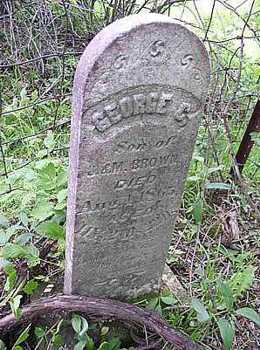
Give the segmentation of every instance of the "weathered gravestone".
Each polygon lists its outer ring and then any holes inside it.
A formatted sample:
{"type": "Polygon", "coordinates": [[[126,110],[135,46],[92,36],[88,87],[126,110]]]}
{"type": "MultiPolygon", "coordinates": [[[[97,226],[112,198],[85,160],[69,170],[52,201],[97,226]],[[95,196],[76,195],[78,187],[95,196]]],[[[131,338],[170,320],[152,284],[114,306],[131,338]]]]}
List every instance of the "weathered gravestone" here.
{"type": "Polygon", "coordinates": [[[100,32],[87,47],[79,62],[74,82],[73,99],[74,113],[71,126],[69,185],[67,224],[67,241],[65,283],[65,293],[125,299],[158,290],[176,215],[180,202],[184,183],[199,124],[199,113],[203,106],[209,81],[209,59],[203,44],[192,32],[163,15],[147,14],[131,16],[115,22],[100,32]]]}

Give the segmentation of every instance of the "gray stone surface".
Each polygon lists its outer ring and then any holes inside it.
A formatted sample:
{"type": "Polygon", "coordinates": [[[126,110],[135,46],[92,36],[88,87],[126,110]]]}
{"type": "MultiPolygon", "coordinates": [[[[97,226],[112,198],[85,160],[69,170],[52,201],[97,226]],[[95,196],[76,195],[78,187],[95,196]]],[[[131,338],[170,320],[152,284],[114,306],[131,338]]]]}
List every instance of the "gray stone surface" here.
{"type": "Polygon", "coordinates": [[[79,62],[74,80],[73,101],[74,112],[71,129],[69,184],[65,281],[65,293],[126,299],[158,290],[176,215],[180,203],[183,187],[199,124],[200,112],[203,106],[209,81],[209,60],[204,46],[192,32],[165,16],[152,14],[131,16],[115,22],[100,32],[87,47],[79,62]]]}

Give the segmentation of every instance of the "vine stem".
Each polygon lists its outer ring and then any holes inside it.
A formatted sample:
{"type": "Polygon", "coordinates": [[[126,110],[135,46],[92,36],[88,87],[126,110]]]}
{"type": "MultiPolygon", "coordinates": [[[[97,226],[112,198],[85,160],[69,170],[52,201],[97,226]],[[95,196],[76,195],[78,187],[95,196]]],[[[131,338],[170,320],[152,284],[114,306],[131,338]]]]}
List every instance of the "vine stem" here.
{"type": "Polygon", "coordinates": [[[0,331],[1,335],[9,333],[19,326],[25,326],[41,315],[50,313],[69,312],[80,312],[85,314],[91,321],[110,320],[116,320],[124,322],[137,324],[148,329],[164,339],[173,349],[188,350],[198,350],[203,348],[189,339],[188,337],[172,328],[158,315],[154,312],[145,310],[135,305],[130,304],[108,299],[70,295],[58,295],[53,297],[43,298],[26,306],[21,309],[21,316],[18,320],[12,313],[6,315],[0,319],[0,331]]]}

